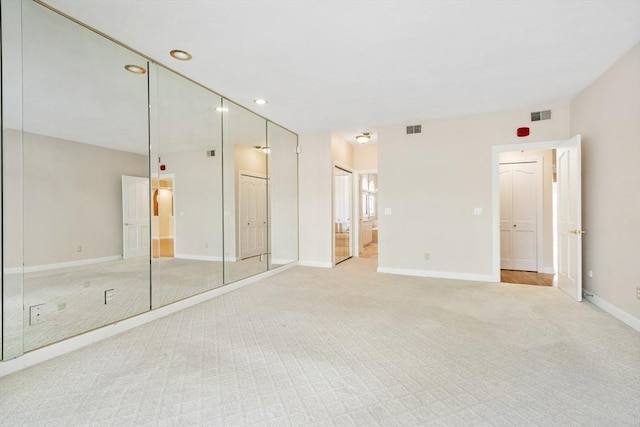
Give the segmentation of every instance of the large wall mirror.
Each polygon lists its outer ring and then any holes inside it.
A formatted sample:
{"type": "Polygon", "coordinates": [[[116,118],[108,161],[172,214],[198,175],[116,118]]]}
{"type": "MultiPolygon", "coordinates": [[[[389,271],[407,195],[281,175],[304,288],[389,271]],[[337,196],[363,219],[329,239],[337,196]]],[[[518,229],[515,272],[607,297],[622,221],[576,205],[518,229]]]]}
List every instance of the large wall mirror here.
{"type": "Polygon", "coordinates": [[[224,137],[224,162],[225,166],[224,179],[225,208],[224,215],[224,244],[225,282],[229,283],[268,270],[268,243],[267,160],[269,149],[267,142],[266,127],[267,123],[265,119],[234,103],[223,100],[224,117],[223,121],[224,137]]]}
{"type": "Polygon", "coordinates": [[[269,234],[269,267],[273,268],[291,263],[298,259],[298,157],[297,151],[298,141],[296,134],[273,123],[269,122],[267,128],[267,137],[269,145],[268,151],[269,189],[269,217],[270,221],[269,234]]]}
{"type": "Polygon", "coordinates": [[[3,183],[12,199],[4,207],[4,225],[13,231],[4,238],[4,258],[5,288],[12,297],[22,297],[22,322],[13,321],[5,325],[4,353],[10,355],[33,349],[149,310],[149,262],[148,187],[147,60],[32,2],[22,2],[22,129],[5,129],[3,141],[3,164],[12,166],[4,175],[3,183]],[[124,68],[134,64],[140,73],[131,73],[124,68]],[[127,187],[127,178],[136,180],[136,185],[127,187]]]}
{"type": "Polygon", "coordinates": [[[2,360],[9,360],[27,352],[298,260],[297,135],[226,99],[208,89],[31,0],[16,1],[0,0],[2,23],[2,268],[2,360]]]}
{"type": "Polygon", "coordinates": [[[152,216],[152,296],[154,308],[221,286],[223,281],[222,190],[222,101],[221,97],[161,66],[152,66],[150,80],[152,105],[158,105],[152,112],[152,181],[151,208],[152,216]]]}

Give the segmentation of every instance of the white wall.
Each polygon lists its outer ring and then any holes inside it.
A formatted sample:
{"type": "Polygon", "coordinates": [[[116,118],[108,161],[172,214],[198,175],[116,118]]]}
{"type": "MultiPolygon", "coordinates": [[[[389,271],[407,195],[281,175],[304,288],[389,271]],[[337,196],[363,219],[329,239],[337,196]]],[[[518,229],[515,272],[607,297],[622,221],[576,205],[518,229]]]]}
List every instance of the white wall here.
{"type": "Polygon", "coordinates": [[[569,110],[566,104],[540,106],[514,111],[498,112],[472,116],[422,121],[422,134],[406,135],[405,124],[378,128],[379,226],[379,271],[484,280],[492,280],[492,167],[492,145],[565,139],[569,137],[569,110]],[[552,109],[552,120],[530,122],[530,111],[552,109]],[[516,138],[516,129],[523,126],[531,127],[530,137],[516,138]],[[475,207],[483,208],[483,216],[473,216],[475,207]],[[391,209],[391,215],[385,215],[385,209],[391,209]],[[429,260],[425,259],[424,253],[429,253],[429,260]]]}
{"type": "Polygon", "coordinates": [[[353,168],[358,171],[372,171],[377,170],[377,166],[378,156],[377,157],[378,148],[377,143],[369,143],[365,144],[358,144],[353,146],[353,168]]]}
{"type": "Polygon", "coordinates": [[[638,44],[571,102],[571,133],[582,134],[583,160],[583,227],[586,231],[583,240],[584,252],[583,271],[593,270],[593,279],[584,274],[584,287],[596,296],[636,318],[640,319],[640,302],[636,297],[636,287],[640,285],[640,44],[638,44]]]}
{"type": "Polygon", "coordinates": [[[332,196],[332,154],[331,133],[325,133],[299,135],[299,143],[301,150],[299,157],[299,201],[300,223],[300,264],[327,267],[332,267],[332,208],[331,204],[332,196]]]}
{"type": "Polygon", "coordinates": [[[353,167],[354,153],[353,146],[347,142],[338,135],[332,132],[331,137],[331,144],[332,158],[336,165],[343,167],[352,171],[353,167]]]}

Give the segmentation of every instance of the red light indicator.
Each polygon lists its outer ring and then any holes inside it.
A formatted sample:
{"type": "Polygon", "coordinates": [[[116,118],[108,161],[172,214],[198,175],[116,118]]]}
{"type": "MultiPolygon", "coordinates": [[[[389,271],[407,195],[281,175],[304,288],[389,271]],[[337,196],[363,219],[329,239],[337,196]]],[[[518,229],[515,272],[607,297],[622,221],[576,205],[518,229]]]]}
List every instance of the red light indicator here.
{"type": "Polygon", "coordinates": [[[530,129],[527,127],[522,127],[517,129],[517,136],[520,137],[525,137],[529,135],[530,133],[530,129]]]}

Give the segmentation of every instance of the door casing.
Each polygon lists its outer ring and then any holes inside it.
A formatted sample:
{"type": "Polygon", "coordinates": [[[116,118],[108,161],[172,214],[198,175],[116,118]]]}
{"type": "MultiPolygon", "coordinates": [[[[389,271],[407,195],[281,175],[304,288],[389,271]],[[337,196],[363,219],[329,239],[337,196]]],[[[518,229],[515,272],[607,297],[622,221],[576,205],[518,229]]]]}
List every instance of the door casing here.
{"type": "MultiPolygon", "coordinates": [[[[499,175],[500,153],[516,151],[526,151],[556,149],[568,142],[571,138],[564,140],[556,140],[541,142],[519,143],[504,145],[496,145],[492,146],[492,240],[492,256],[493,266],[491,275],[493,281],[500,282],[500,201],[499,175]]],[[[553,286],[557,286],[556,280],[553,286]]]]}

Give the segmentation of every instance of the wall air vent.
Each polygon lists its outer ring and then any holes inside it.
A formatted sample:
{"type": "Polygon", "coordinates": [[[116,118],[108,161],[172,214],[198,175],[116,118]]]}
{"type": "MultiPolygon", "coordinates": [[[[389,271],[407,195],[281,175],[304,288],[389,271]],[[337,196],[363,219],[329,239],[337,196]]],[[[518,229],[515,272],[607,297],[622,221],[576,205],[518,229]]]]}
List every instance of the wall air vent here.
{"type": "Polygon", "coordinates": [[[551,110],[543,110],[545,111],[531,112],[531,119],[532,123],[534,121],[547,120],[551,119],[551,110]]]}
{"type": "Polygon", "coordinates": [[[414,134],[421,133],[421,125],[411,125],[406,127],[406,134],[414,134]]]}

